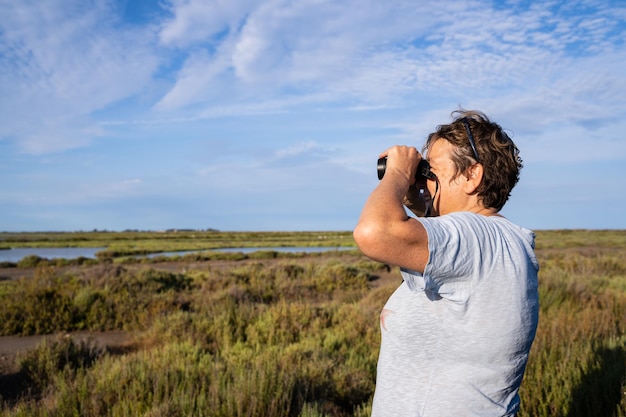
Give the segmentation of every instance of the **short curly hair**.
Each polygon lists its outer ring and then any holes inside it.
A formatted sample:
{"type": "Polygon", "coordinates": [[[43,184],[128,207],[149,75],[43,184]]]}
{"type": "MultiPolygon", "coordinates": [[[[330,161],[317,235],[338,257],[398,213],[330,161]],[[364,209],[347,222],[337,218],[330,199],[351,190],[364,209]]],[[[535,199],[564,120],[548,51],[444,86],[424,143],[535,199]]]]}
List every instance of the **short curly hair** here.
{"type": "Polygon", "coordinates": [[[434,142],[440,139],[445,139],[455,147],[452,158],[456,168],[456,177],[467,172],[472,165],[479,163],[483,166],[483,179],[477,190],[478,197],[484,206],[500,210],[509,198],[512,190],[519,180],[520,171],[523,166],[522,160],[519,155],[519,149],[499,125],[493,122],[482,112],[473,110],[457,110],[452,113],[453,123],[438,126],[435,132],[429,135],[422,153],[426,152],[434,142]],[[469,140],[466,125],[467,124],[475,141],[479,161],[477,161],[469,140]]]}

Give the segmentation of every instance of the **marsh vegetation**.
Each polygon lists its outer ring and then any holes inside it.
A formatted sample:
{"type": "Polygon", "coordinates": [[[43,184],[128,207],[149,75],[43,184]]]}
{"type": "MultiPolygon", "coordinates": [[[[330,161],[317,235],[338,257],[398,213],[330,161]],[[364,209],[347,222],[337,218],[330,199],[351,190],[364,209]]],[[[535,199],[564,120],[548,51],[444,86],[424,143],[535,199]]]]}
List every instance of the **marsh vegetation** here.
{"type": "MultiPolygon", "coordinates": [[[[401,279],[397,270],[364,258],[357,250],[311,254],[264,251],[248,254],[198,254],[168,258],[136,259],[137,253],[236,246],[353,246],[350,233],[233,234],[216,232],[193,232],[156,234],[94,232],[81,234],[0,235],[2,245],[101,246],[108,250],[97,259],[68,261],[37,259],[2,266],[0,285],[0,331],[1,335],[65,334],[69,337],[44,339],[36,348],[18,355],[12,370],[0,376],[0,416],[250,416],[321,417],[368,416],[374,387],[379,338],[378,313],[401,279]],[[129,342],[115,349],[71,337],[74,331],[96,331],[123,330],[129,335],[129,342]]],[[[533,416],[626,416],[626,231],[544,231],[538,232],[537,251],[540,263],[540,324],[521,392],[520,417],[533,416]]]]}

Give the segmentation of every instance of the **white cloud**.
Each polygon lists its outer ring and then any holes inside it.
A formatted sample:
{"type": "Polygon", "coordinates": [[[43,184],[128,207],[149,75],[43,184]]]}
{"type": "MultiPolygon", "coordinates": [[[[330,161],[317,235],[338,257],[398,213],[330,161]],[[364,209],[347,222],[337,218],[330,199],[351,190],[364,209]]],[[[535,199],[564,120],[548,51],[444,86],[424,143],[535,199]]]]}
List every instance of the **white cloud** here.
{"type": "Polygon", "coordinates": [[[153,207],[153,199],[169,199],[173,207],[184,197],[230,214],[235,204],[283,213],[299,212],[299,202],[341,201],[347,192],[364,193],[375,181],[376,154],[397,142],[420,147],[426,135],[458,106],[480,109],[512,132],[530,166],[556,160],[567,165],[623,158],[626,151],[620,133],[626,130],[626,56],[623,35],[626,24],[626,7],[618,0],[597,0],[533,2],[510,0],[502,2],[443,0],[347,0],[339,2],[328,0],[170,0],[146,2],[168,10],[142,10],[142,24],[121,4],[108,0],[0,1],[0,164],[3,176],[14,179],[0,198],[14,202],[16,217],[26,192],[36,195],[42,211],[66,198],[72,204],[85,206],[90,201],[112,207],[122,201],[153,207]],[[84,166],[41,165],[37,154],[55,153],[60,159],[81,160],[86,154],[98,155],[88,175],[56,174],[62,170],[81,170],[84,166]],[[24,179],[20,172],[40,172],[40,178],[24,179]]]}
{"type": "Polygon", "coordinates": [[[304,154],[309,154],[320,149],[321,148],[318,144],[313,141],[298,143],[285,149],[280,149],[274,152],[276,158],[279,159],[295,157],[304,154]]]}
{"type": "Polygon", "coordinates": [[[213,37],[219,36],[224,32],[235,30],[245,18],[251,8],[256,2],[249,0],[217,0],[209,1],[187,0],[173,0],[165,6],[170,10],[172,17],[163,23],[159,36],[162,43],[169,46],[187,47],[196,43],[204,43],[212,41],[213,37]]]}
{"type": "MultiPolygon", "coordinates": [[[[178,83],[161,102],[185,106],[184,101],[173,97],[188,96],[190,103],[197,101],[197,96],[205,96],[209,102],[224,83],[229,84],[230,101],[255,100],[259,97],[274,99],[279,95],[318,95],[327,91],[333,91],[332,99],[348,94],[348,98],[368,92],[351,84],[350,80],[362,71],[363,64],[372,59],[374,64],[380,63],[376,51],[398,40],[415,36],[415,29],[423,36],[429,26],[424,9],[399,2],[390,7],[383,7],[376,3],[350,2],[339,4],[323,1],[305,1],[299,2],[269,1],[256,8],[250,8],[237,26],[224,21],[228,33],[217,36],[211,31],[204,32],[206,46],[201,67],[196,64],[199,53],[194,50],[180,74],[178,83]],[[195,94],[180,94],[191,90],[187,85],[196,86],[195,94]],[[395,25],[385,20],[390,17],[395,17],[395,25]]],[[[180,5],[174,4],[181,12],[193,6],[193,1],[180,5]]],[[[179,20],[174,19],[170,24],[178,28],[179,20]]],[[[163,32],[169,32],[170,26],[166,25],[163,32]]],[[[189,33],[190,39],[196,39],[194,33],[189,33]]]]}
{"type": "Polygon", "coordinates": [[[52,151],[87,145],[98,130],[90,123],[93,113],[120,100],[164,88],[152,77],[160,63],[177,67],[161,47],[172,47],[183,60],[174,82],[155,105],[164,118],[185,120],[226,115],[272,113],[310,105],[340,105],[345,108],[368,107],[429,107],[469,101],[488,102],[508,101],[503,109],[531,111],[536,126],[546,126],[562,115],[554,109],[566,101],[574,112],[592,113],[585,116],[597,119],[602,111],[623,109],[625,61],[620,38],[624,22],[624,8],[591,2],[580,5],[546,3],[489,9],[482,3],[390,1],[386,2],[354,0],[338,3],[324,0],[282,1],[172,0],[168,5],[170,15],[162,22],[155,21],[152,27],[132,27],[120,21],[107,1],[94,0],[88,4],[74,0],[55,0],[43,3],[29,0],[0,6],[3,17],[0,50],[6,58],[0,61],[3,76],[0,91],[6,99],[0,106],[8,121],[0,128],[0,137],[15,137],[27,151],[52,151]]]}
{"type": "Polygon", "coordinates": [[[31,121],[32,125],[27,128],[23,133],[19,142],[24,152],[35,155],[40,154],[44,154],[68,149],[84,147],[88,145],[93,137],[97,137],[103,134],[102,130],[88,122],[80,126],[80,121],[70,122],[66,124],[57,122],[49,123],[35,122],[31,121]]]}
{"type": "Polygon", "coordinates": [[[0,137],[14,137],[26,151],[56,151],[85,145],[94,137],[88,130],[98,130],[94,124],[85,131],[91,113],[119,100],[137,93],[146,87],[159,60],[149,47],[149,30],[144,32],[124,26],[115,20],[114,12],[105,1],[82,2],[57,0],[44,2],[27,0],[18,2],[3,2],[0,9],[3,18],[0,24],[0,68],[3,72],[0,90],[3,98],[0,108],[6,119],[0,128],[0,137]]]}
{"type": "MultiPolygon", "coordinates": [[[[246,2],[236,2],[238,10],[229,14],[217,13],[211,18],[223,17],[222,28],[228,28],[225,35],[212,30],[198,33],[188,21],[188,31],[178,30],[181,42],[202,41],[211,46],[202,52],[194,50],[179,75],[177,82],[160,103],[160,108],[175,109],[198,103],[208,108],[228,106],[262,106],[262,102],[283,103],[284,108],[292,104],[295,96],[300,103],[341,103],[346,107],[367,106],[411,105],[416,100],[477,98],[504,95],[509,91],[521,91],[538,96],[552,89],[552,83],[559,80],[572,61],[568,55],[568,47],[573,44],[584,54],[595,53],[598,63],[609,62],[614,44],[610,34],[622,22],[614,10],[599,10],[597,18],[586,19],[584,14],[574,14],[554,3],[534,4],[526,10],[522,7],[493,9],[445,1],[417,5],[413,2],[346,2],[338,4],[321,0],[302,1],[297,3],[273,0],[256,7],[246,2]]],[[[191,8],[203,16],[196,1],[173,4],[175,19],[169,24],[177,29],[191,8]]],[[[221,2],[213,2],[211,7],[221,6],[221,2]]],[[[623,63],[615,67],[623,70],[623,63]]]]}

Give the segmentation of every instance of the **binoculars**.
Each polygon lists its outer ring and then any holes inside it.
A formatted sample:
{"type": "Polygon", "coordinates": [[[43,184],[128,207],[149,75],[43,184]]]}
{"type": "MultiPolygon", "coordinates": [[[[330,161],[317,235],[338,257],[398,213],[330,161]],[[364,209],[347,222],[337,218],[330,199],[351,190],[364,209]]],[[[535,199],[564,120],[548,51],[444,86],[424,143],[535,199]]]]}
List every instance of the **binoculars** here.
{"type": "MultiPolygon", "coordinates": [[[[435,174],[431,172],[429,163],[425,159],[421,159],[418,165],[416,172],[416,181],[428,179],[436,180],[435,174]]],[[[378,179],[380,180],[383,178],[386,168],[387,157],[383,157],[378,159],[377,166],[378,179]]]]}

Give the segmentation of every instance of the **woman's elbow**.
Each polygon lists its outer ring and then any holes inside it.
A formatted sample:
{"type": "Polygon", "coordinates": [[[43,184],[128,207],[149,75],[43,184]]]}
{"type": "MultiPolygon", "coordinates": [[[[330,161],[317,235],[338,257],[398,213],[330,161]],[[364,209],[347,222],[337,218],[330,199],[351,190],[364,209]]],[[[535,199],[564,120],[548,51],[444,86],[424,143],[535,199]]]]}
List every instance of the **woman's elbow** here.
{"type": "Polygon", "coordinates": [[[378,228],[372,224],[365,222],[359,222],[353,231],[353,237],[358,247],[366,256],[370,256],[374,254],[376,250],[380,245],[378,228]]]}

